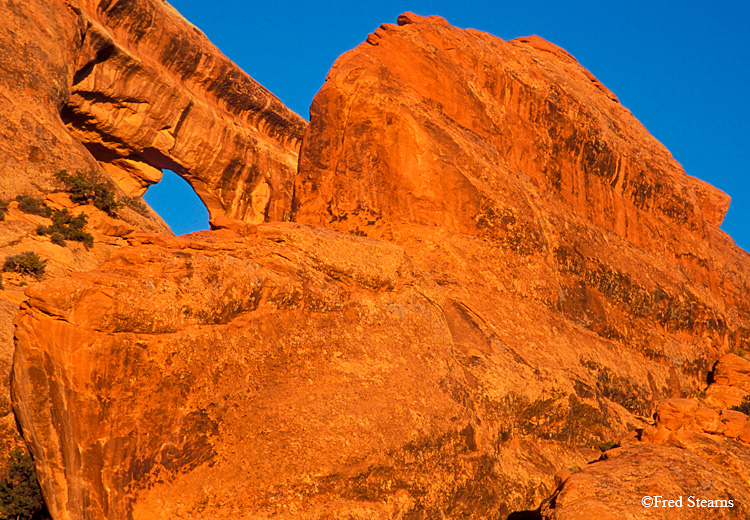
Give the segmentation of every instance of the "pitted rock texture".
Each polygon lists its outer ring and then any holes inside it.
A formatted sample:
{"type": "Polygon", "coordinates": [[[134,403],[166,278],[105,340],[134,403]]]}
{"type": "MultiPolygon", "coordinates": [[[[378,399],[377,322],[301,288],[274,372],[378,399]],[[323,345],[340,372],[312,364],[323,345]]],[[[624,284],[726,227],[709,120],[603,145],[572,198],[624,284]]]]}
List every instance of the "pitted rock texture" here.
{"type": "Polygon", "coordinates": [[[266,225],[256,230],[204,232],[173,240],[148,234],[132,237],[140,245],[119,250],[99,270],[45,282],[29,290],[29,299],[17,321],[17,345],[13,377],[15,410],[36,460],[50,509],[55,519],[121,519],[229,518],[232,511],[263,517],[322,518],[329,512],[372,518],[389,518],[426,506],[461,507],[442,494],[472,487],[474,474],[490,471],[475,453],[470,413],[460,398],[467,393],[464,376],[451,355],[451,335],[440,308],[444,305],[439,288],[395,246],[292,224],[266,225]]]}
{"type": "Polygon", "coordinates": [[[633,518],[684,519],[731,519],[746,518],[750,511],[750,417],[736,410],[722,409],[711,405],[712,390],[743,389],[750,361],[729,353],[717,362],[713,374],[722,373],[721,382],[717,379],[706,389],[706,398],[668,399],[659,404],[654,415],[654,424],[648,427],[636,438],[630,436],[621,440],[622,446],[605,452],[600,459],[584,467],[583,471],[569,476],[540,508],[543,520],[561,520],[587,518],[601,518],[607,520],[627,520],[633,518]],[[673,503],[654,504],[655,496],[673,503]],[[641,502],[646,497],[648,508],[641,502]]]}
{"type": "Polygon", "coordinates": [[[219,52],[200,31],[162,0],[117,1],[107,0],[80,0],[81,47],[76,57],[70,97],[61,113],[68,127],[127,193],[141,195],[150,184],[160,181],[162,169],[171,169],[187,180],[208,208],[211,217],[226,216],[256,224],[264,221],[288,219],[299,144],[307,123],[219,52]]]}
{"type": "MultiPolygon", "coordinates": [[[[732,472],[718,456],[715,462],[675,447],[638,443],[607,451],[607,457],[586,467],[584,471],[572,475],[554,498],[551,505],[543,507],[541,518],[545,520],[577,520],[591,518],[606,520],[655,519],[664,520],[730,520],[746,518],[750,515],[750,486],[747,469],[732,472]],[[643,497],[657,497],[675,501],[670,508],[665,505],[643,507],[643,497]]],[[[739,452],[744,464],[750,463],[749,450],[714,442],[709,448],[724,454],[739,452]]]]}
{"type": "MultiPolygon", "coordinates": [[[[534,36],[506,42],[480,31],[455,29],[439,18],[405,14],[393,25],[382,25],[367,41],[338,59],[312,104],[310,126],[303,142],[295,193],[295,220],[349,233],[387,240],[400,245],[447,293],[446,315],[462,365],[474,384],[469,396],[494,457],[515,442],[533,441],[518,448],[527,455],[525,469],[539,463],[532,448],[543,442],[562,450],[591,448],[647,424],[657,405],[665,398],[694,396],[704,383],[714,362],[729,351],[748,353],[750,317],[750,258],[718,228],[730,198],[689,175],[597,79],[563,50],[534,36]]],[[[537,507],[543,492],[527,477],[527,497],[507,503],[537,507]]],[[[542,481],[547,490],[554,486],[551,477],[542,481]]]]}

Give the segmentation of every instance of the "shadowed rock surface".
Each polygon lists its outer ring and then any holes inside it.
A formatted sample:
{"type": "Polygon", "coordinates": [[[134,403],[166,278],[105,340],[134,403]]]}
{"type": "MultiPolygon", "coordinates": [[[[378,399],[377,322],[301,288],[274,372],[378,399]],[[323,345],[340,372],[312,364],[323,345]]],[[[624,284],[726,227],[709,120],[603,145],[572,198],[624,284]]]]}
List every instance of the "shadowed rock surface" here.
{"type": "Polygon", "coordinates": [[[750,302],[749,257],[718,229],[730,198],[688,174],[603,85],[563,50],[534,36],[508,42],[477,31],[456,29],[440,18],[405,14],[338,59],[313,104],[294,179],[295,150],[305,125],[218,55],[205,56],[206,40],[162,1],[81,3],[81,52],[59,60],[74,59],[70,100],[60,104],[69,129],[125,188],[135,194],[152,179],[149,167],[171,167],[190,180],[211,211],[215,230],[178,238],[129,230],[103,265],[31,286],[17,320],[12,402],[55,520],[223,518],[378,519],[632,518],[641,514],[642,487],[689,494],[704,479],[706,493],[732,494],[747,513],[748,421],[731,407],[746,387],[750,302]],[[224,149],[266,169],[228,169],[224,149]],[[619,439],[621,445],[594,464],[603,449],[619,439]],[[251,226],[265,219],[298,221],[251,226]],[[696,400],[710,376],[715,382],[696,400]]]}

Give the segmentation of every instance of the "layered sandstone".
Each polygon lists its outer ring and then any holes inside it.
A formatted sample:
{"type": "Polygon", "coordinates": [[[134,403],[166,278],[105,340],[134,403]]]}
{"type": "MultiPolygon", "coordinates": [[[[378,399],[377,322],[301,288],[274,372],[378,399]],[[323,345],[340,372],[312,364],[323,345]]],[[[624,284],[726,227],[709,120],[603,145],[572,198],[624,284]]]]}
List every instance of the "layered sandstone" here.
{"type": "MultiPolygon", "coordinates": [[[[608,451],[598,460],[588,465],[580,472],[569,477],[540,509],[544,520],[560,520],[586,518],[600,518],[612,520],[624,520],[632,518],[685,519],[727,519],[746,518],[750,512],[750,417],[738,411],[712,406],[710,398],[667,399],[659,404],[654,415],[654,424],[647,428],[636,438],[630,437],[623,440],[623,446],[608,451]],[[650,502],[656,498],[673,501],[671,505],[650,502]]],[[[750,369],[750,361],[729,354],[718,362],[714,372],[738,369],[747,374],[750,369]]],[[[705,394],[728,388],[742,390],[742,381],[732,378],[710,384],[705,394]]]]}
{"type": "Polygon", "coordinates": [[[145,0],[126,2],[107,0],[79,0],[80,47],[75,57],[71,88],[62,115],[73,136],[81,142],[128,194],[140,195],[152,184],[161,180],[161,169],[171,169],[187,180],[207,207],[211,217],[226,216],[257,224],[267,219],[278,220],[288,219],[298,148],[306,122],[219,52],[200,31],[162,0],[145,0]]]}
{"type": "Polygon", "coordinates": [[[255,223],[288,218],[299,143],[306,123],[217,50],[199,30],[163,1],[114,2],[110,0],[37,1],[2,0],[0,10],[6,22],[0,30],[4,61],[0,64],[2,145],[0,197],[11,198],[20,193],[47,193],[60,187],[51,176],[60,169],[105,171],[127,195],[141,196],[148,186],[161,180],[161,169],[172,169],[189,181],[208,208],[211,217],[226,216],[255,223]]]}
{"type": "Polygon", "coordinates": [[[747,503],[745,423],[720,404],[738,392],[708,389],[705,402],[683,400],[703,389],[707,376],[734,390],[745,381],[750,315],[748,256],[718,229],[729,197],[686,173],[604,86],[562,49],[535,37],[506,42],[478,31],[456,29],[440,18],[404,14],[338,60],[313,104],[292,187],[293,157],[303,124],[240,77],[225,84],[216,79],[228,64],[218,55],[205,56],[204,39],[160,1],[82,3],[81,59],[75,62],[71,100],[62,104],[68,127],[126,188],[136,191],[152,180],[149,168],[171,167],[190,179],[211,210],[215,230],[179,238],[134,232],[119,238],[130,242],[96,269],[31,286],[17,322],[13,407],[36,462],[51,511],[57,519],[233,518],[499,518],[536,509],[563,518],[565,504],[593,503],[588,512],[607,513],[586,489],[621,484],[620,497],[631,497],[641,483],[675,492],[689,490],[679,475],[716,476],[706,491],[732,494],[747,503]],[[604,445],[638,429],[652,432],[591,465],[604,445]],[[574,466],[585,467],[556,491],[555,473],[574,466]],[[704,448],[692,450],[671,441],[697,435],[704,448]],[[228,168],[223,147],[232,144],[240,169],[228,168]],[[247,105],[236,101],[232,88],[249,92],[247,105]],[[265,218],[299,222],[247,225],[261,220],[265,218]],[[207,75],[195,61],[216,67],[207,75]],[[560,507],[549,509],[552,492],[560,507]]]}
{"type": "Polygon", "coordinates": [[[406,14],[399,17],[399,25],[383,25],[366,42],[339,58],[312,104],[310,129],[304,140],[296,189],[295,219],[349,233],[389,239],[403,246],[420,266],[431,272],[460,310],[478,323],[475,335],[462,334],[466,346],[487,352],[489,345],[501,340],[533,371],[550,370],[549,389],[569,386],[564,381],[578,380],[580,392],[618,403],[634,415],[647,415],[662,398],[693,392],[722,353],[747,350],[749,317],[747,255],[716,228],[728,197],[689,176],[613,95],[565,51],[534,37],[506,42],[484,33],[451,27],[443,19],[406,14]]]}

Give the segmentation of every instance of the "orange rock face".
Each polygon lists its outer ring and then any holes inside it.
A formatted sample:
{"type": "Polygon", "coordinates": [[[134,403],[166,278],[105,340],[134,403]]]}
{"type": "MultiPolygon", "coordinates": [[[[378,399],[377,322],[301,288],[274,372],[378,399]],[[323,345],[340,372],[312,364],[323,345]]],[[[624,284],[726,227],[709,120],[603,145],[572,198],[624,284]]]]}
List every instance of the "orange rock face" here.
{"type": "Polygon", "coordinates": [[[747,504],[750,497],[747,480],[748,449],[733,445],[729,446],[710,441],[704,446],[706,450],[716,450],[724,456],[739,457],[745,468],[727,468],[727,460],[710,460],[677,447],[643,444],[630,445],[607,452],[604,460],[592,464],[583,471],[572,475],[554,499],[553,507],[543,507],[540,518],[547,520],[578,520],[588,518],[607,520],[624,520],[643,518],[666,520],[702,520],[708,518],[719,520],[745,518],[750,514],[747,504]],[[658,498],[672,503],[655,502],[658,498]]]}
{"type": "Polygon", "coordinates": [[[748,257],[717,228],[729,199],[725,194],[689,176],[612,94],[566,52],[534,36],[507,42],[481,32],[450,27],[443,19],[401,15],[398,25],[386,25],[337,61],[311,107],[311,123],[302,148],[296,189],[295,218],[299,221],[397,242],[443,286],[452,300],[479,324],[476,336],[462,335],[468,346],[482,350],[496,338],[509,346],[533,370],[554,372],[549,390],[572,378],[637,415],[646,415],[661,398],[691,392],[723,352],[748,350],[748,257]]]}
{"type": "Polygon", "coordinates": [[[438,287],[395,246],[291,224],[278,224],[242,235],[227,230],[175,239],[141,236],[136,247],[121,250],[95,272],[50,281],[29,290],[30,298],[16,325],[18,342],[13,377],[16,412],[39,465],[42,483],[54,518],[104,519],[227,518],[231,511],[281,517],[291,510],[300,518],[323,518],[347,512],[370,518],[390,518],[419,505],[420,496],[439,492],[449,483],[459,492],[474,485],[469,477],[487,471],[478,457],[468,410],[461,401],[467,390],[461,367],[451,358],[451,336],[441,310],[444,303],[438,287]]]}
{"type": "Polygon", "coordinates": [[[32,286],[17,322],[13,408],[36,460],[46,498],[56,519],[292,518],[499,519],[526,509],[553,518],[630,518],[643,512],[633,493],[688,493],[693,488],[680,475],[717,476],[704,491],[748,503],[746,420],[724,406],[745,382],[750,323],[750,258],[718,229],[729,197],[687,174],[599,81],[566,52],[536,37],[507,42],[478,31],[455,29],[439,18],[404,14],[338,60],[313,103],[292,187],[293,158],[303,125],[261,91],[248,90],[259,105],[236,103],[231,90],[250,83],[244,76],[220,86],[196,62],[231,68],[161,2],[83,2],[84,55],[64,112],[68,127],[125,187],[150,183],[149,166],[169,165],[191,179],[212,212],[212,231],[179,238],[135,232],[124,237],[131,243],[97,269],[32,286]],[[264,164],[263,181],[250,169],[228,169],[223,137],[229,130],[254,164],[264,164]],[[149,19],[167,35],[185,37],[178,51],[147,27],[149,19]],[[630,435],[628,442],[594,465],[602,445],[630,435]],[[702,389],[711,369],[715,380],[702,403],[688,398],[702,389]],[[253,223],[292,216],[296,223],[253,223]],[[161,90],[166,77],[179,88],[161,90]],[[165,102],[155,112],[152,94],[165,102]],[[183,133],[206,141],[181,141],[183,133]]]}
{"type": "MultiPolygon", "coordinates": [[[[119,219],[112,219],[92,206],[76,207],[61,191],[63,186],[52,176],[60,170],[103,172],[95,159],[70,133],[61,119],[60,111],[69,98],[76,60],[80,49],[80,17],[73,2],[57,0],[0,0],[0,125],[0,201],[8,204],[8,212],[0,222],[0,264],[9,256],[28,251],[38,254],[47,264],[47,276],[63,276],[71,271],[92,269],[101,263],[111,250],[124,242],[119,236],[123,229],[169,233],[169,228],[157,215],[146,208],[140,213],[127,207],[121,210],[119,219]],[[76,214],[84,212],[89,216],[88,230],[94,236],[95,246],[89,251],[78,243],[65,247],[54,245],[49,238],[36,235],[37,226],[50,226],[50,219],[20,211],[14,199],[19,195],[31,195],[45,201],[54,209],[70,208],[76,214]]],[[[38,281],[32,276],[21,276],[14,273],[1,273],[3,285],[0,295],[0,448],[0,466],[4,464],[9,445],[17,441],[16,425],[9,407],[9,375],[13,352],[13,320],[20,302],[24,300],[23,286],[38,281]]],[[[124,193],[117,192],[117,198],[122,201],[124,193]]]]}
{"type": "Polygon", "coordinates": [[[277,220],[288,219],[299,145],[306,123],[216,49],[203,34],[163,1],[120,2],[108,0],[80,0],[81,47],[76,57],[71,94],[61,114],[68,127],[127,193],[141,195],[149,185],[161,180],[161,169],[171,169],[187,180],[206,205],[212,217],[222,215],[256,224],[266,219],[277,220]]]}
{"type": "MultiPolygon", "coordinates": [[[[117,220],[92,207],[72,204],[53,175],[61,170],[92,172],[112,186],[118,201],[143,194],[147,186],[161,179],[161,168],[169,168],[186,177],[209,208],[212,219],[232,218],[247,222],[288,218],[299,144],[306,123],[221,54],[204,36],[164,1],[123,2],[76,0],[0,0],[0,50],[0,202],[10,202],[9,214],[0,223],[0,265],[7,256],[31,250],[47,263],[47,277],[96,268],[113,250],[126,244],[122,236],[134,232],[171,233],[167,225],[145,205],[121,208],[117,220]],[[93,250],[73,243],[64,248],[35,233],[38,226],[48,226],[51,220],[19,211],[14,200],[17,195],[33,195],[53,207],[88,214],[87,232],[94,234],[93,250]]],[[[9,412],[8,375],[13,352],[12,320],[24,296],[23,286],[39,281],[34,277],[3,273],[4,287],[0,297],[0,446],[7,446],[16,435],[15,421],[9,412]]]]}
{"type": "MultiPolygon", "coordinates": [[[[695,394],[717,358],[730,351],[747,353],[750,318],[748,256],[718,229],[729,202],[727,195],[688,175],[608,90],[566,52],[534,36],[507,42],[481,32],[452,28],[444,20],[406,14],[394,25],[382,25],[366,42],[339,58],[312,104],[310,127],[303,142],[296,188],[295,218],[299,221],[398,243],[444,289],[449,303],[445,311],[459,359],[474,385],[471,395],[480,431],[490,439],[490,457],[518,448],[528,456],[518,471],[528,483],[544,459],[519,441],[549,442],[560,450],[580,450],[641,426],[662,399],[695,394]]],[[[537,505],[543,492],[537,488],[527,506],[537,505]]]]}
{"type": "MultiPolygon", "coordinates": [[[[738,411],[718,408],[711,405],[711,397],[704,400],[679,398],[665,400],[656,408],[654,424],[643,431],[637,440],[631,437],[622,440],[623,446],[607,451],[600,460],[590,464],[582,471],[569,477],[540,509],[544,520],[562,520],[592,517],[613,520],[625,520],[630,518],[697,519],[709,518],[722,519],[746,518],[750,512],[750,417],[738,411]],[[673,503],[655,503],[656,497],[673,503]]],[[[717,363],[714,372],[747,373],[750,362],[729,353],[717,363]]],[[[719,388],[742,389],[742,380],[731,377],[708,386],[707,395],[719,388]]]]}

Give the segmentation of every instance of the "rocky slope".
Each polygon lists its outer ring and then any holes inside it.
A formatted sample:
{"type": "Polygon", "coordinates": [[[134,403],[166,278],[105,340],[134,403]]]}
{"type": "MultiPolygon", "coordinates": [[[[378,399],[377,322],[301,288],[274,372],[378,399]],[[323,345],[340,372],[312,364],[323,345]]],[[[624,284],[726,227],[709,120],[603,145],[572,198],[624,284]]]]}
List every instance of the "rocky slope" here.
{"type": "Polygon", "coordinates": [[[561,476],[568,477],[541,509],[545,520],[589,518],[626,519],[630,518],[697,519],[711,518],[722,519],[746,518],[750,513],[750,417],[738,411],[723,409],[712,396],[750,391],[750,361],[729,353],[717,363],[714,373],[723,375],[708,387],[705,398],[669,399],[657,406],[654,425],[648,427],[637,437],[625,438],[620,446],[607,452],[579,473],[561,476]],[[657,496],[666,501],[674,501],[671,507],[653,503],[657,496]],[[648,509],[642,504],[643,497],[647,497],[648,509]]]}
{"type": "Polygon", "coordinates": [[[187,24],[161,1],[81,3],[83,61],[75,61],[70,101],[60,105],[68,128],[124,188],[135,194],[149,182],[149,168],[170,166],[193,181],[219,230],[176,238],[160,233],[128,233],[100,266],[29,287],[17,321],[12,402],[55,519],[264,518],[581,518],[686,517],[683,510],[643,510],[641,495],[693,494],[737,501],[737,508],[712,510],[718,519],[747,514],[749,446],[746,416],[730,409],[747,392],[750,260],[718,227],[730,201],[724,193],[688,175],[606,88],[564,51],[536,37],[509,41],[407,13],[337,61],[312,106],[295,175],[291,165],[304,124],[244,79],[212,84],[216,70],[236,70],[219,56],[204,57],[205,38],[190,31],[177,51],[166,46],[187,24]],[[231,128],[240,171],[210,147],[231,128]],[[248,223],[292,217],[295,223],[248,223]],[[206,141],[180,138],[204,131],[206,141]]]}
{"type": "MultiPolygon", "coordinates": [[[[46,276],[62,276],[72,271],[90,270],[103,262],[112,251],[128,243],[122,237],[137,230],[171,234],[165,223],[138,198],[148,185],[161,179],[161,168],[171,168],[188,179],[209,208],[212,219],[231,216],[253,222],[282,218],[289,213],[299,140],[306,123],[221,54],[203,35],[163,1],[148,2],[0,0],[0,50],[0,203],[9,202],[9,210],[0,224],[0,260],[29,250],[46,262],[46,276]],[[91,250],[71,241],[65,248],[36,233],[37,226],[50,226],[50,218],[22,212],[14,199],[21,194],[35,197],[52,208],[88,214],[87,230],[95,239],[91,250]],[[66,187],[53,177],[58,171],[91,172],[122,201],[132,202],[118,211],[115,218],[94,207],[73,202],[63,193],[66,187]]],[[[3,273],[4,289],[0,294],[0,447],[16,442],[7,384],[13,350],[12,320],[24,298],[23,287],[38,281],[34,276],[3,273]]]]}

